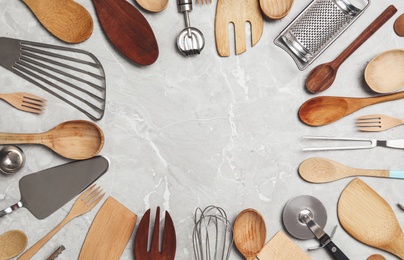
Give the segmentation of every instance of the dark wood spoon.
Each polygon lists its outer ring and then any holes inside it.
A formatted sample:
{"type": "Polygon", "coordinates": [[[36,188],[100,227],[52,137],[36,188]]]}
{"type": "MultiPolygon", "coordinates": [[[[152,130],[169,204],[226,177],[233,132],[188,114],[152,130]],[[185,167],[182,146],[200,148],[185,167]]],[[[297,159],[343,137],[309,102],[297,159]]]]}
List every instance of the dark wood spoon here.
{"type": "Polygon", "coordinates": [[[157,60],[159,53],[158,45],[152,29],[148,22],[145,18],[135,7],[125,0],[93,0],[94,5],[103,30],[113,45],[129,59],[140,65],[149,65],[153,63],[157,60]]]}
{"type": "Polygon", "coordinates": [[[368,26],[343,52],[334,60],[330,62],[323,64],[319,65],[312,70],[308,76],[306,80],[306,87],[310,92],[315,93],[319,93],[329,88],[333,83],[336,77],[338,69],[343,62],[354,52],[368,39],[384,24],[398,11],[392,4],[387,9],[368,26]]]}
{"type": "Polygon", "coordinates": [[[401,14],[396,20],[394,24],[394,29],[397,35],[403,37],[404,35],[404,14],[401,14]]]}

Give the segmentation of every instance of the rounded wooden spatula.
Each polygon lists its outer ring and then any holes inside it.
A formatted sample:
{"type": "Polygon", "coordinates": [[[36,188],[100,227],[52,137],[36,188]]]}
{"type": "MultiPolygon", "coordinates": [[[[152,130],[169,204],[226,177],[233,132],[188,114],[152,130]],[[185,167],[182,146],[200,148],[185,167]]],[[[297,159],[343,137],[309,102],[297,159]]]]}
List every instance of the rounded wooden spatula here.
{"type": "Polygon", "coordinates": [[[338,204],[338,217],[343,228],[353,237],[363,243],[390,252],[404,260],[404,234],[391,207],[384,199],[364,182],[356,178],[348,184],[341,194],[338,204]]]}

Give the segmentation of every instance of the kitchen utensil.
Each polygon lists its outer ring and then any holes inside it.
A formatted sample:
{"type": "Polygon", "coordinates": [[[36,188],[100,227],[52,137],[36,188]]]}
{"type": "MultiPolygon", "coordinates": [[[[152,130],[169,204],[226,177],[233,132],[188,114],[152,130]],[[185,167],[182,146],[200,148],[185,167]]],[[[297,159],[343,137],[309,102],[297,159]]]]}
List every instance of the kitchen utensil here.
{"type": "Polygon", "coordinates": [[[325,247],[335,260],[348,260],[344,253],[332,242],[332,236],[330,237],[323,229],[327,221],[327,213],[323,204],[315,197],[307,195],[301,195],[288,201],[283,210],[282,217],[285,228],[291,235],[299,239],[305,239],[318,238],[321,247],[325,247]]]}
{"type": "Polygon", "coordinates": [[[246,28],[245,24],[249,22],[251,29],[251,46],[255,46],[261,38],[263,31],[263,20],[259,3],[259,0],[245,0],[241,1],[225,0],[218,0],[216,11],[215,24],[215,29],[216,47],[219,55],[223,57],[230,56],[229,25],[231,22],[234,26],[235,48],[235,53],[238,55],[246,51],[246,28]]]}
{"type": "Polygon", "coordinates": [[[341,194],[338,204],[338,214],[339,220],[344,229],[354,238],[363,243],[389,252],[403,259],[404,257],[404,234],[391,207],[385,200],[364,182],[356,178],[348,184],[341,194]]]}
{"type": "Polygon", "coordinates": [[[159,53],[158,45],[153,31],[145,17],[132,5],[128,2],[124,0],[93,0],[94,5],[101,25],[110,42],[123,54],[129,59],[140,65],[149,65],[153,63],[157,60],[159,53]]]}
{"type": "Polygon", "coordinates": [[[307,77],[305,87],[312,93],[319,93],[329,88],[333,83],[336,77],[339,68],[342,63],[365,42],[388,21],[398,10],[392,5],[391,5],[380,14],[353,42],[335,59],[333,61],[319,65],[313,69],[307,77]]]}
{"type": "Polygon", "coordinates": [[[254,260],[258,254],[264,246],[266,239],[266,227],[265,222],[262,216],[259,212],[254,209],[249,208],[242,211],[237,217],[234,223],[233,229],[234,233],[234,242],[236,246],[240,253],[244,256],[246,260],[254,260]]]}
{"type": "Polygon", "coordinates": [[[192,0],[177,0],[178,10],[180,13],[184,13],[185,21],[185,29],[181,31],[177,38],[177,46],[181,53],[187,56],[191,56],[199,54],[203,50],[205,44],[205,40],[203,34],[197,28],[191,27],[190,22],[189,14],[192,10],[192,0]]]}
{"type": "Polygon", "coordinates": [[[102,65],[94,55],[84,50],[20,40],[2,37],[0,37],[0,65],[65,102],[85,114],[93,120],[98,120],[102,118],[105,110],[106,88],[105,74],[102,65]]]}
{"type": "Polygon", "coordinates": [[[270,241],[266,243],[266,244],[256,257],[260,260],[267,260],[271,259],[282,260],[289,260],[293,259],[306,260],[312,259],[299,247],[281,231],[279,231],[272,237],[270,241]]]}
{"type": "Polygon", "coordinates": [[[65,249],[65,248],[62,244],[47,260],[55,260],[65,249]]]}
{"type": "Polygon", "coordinates": [[[294,1],[295,0],[260,0],[260,6],[263,13],[264,14],[269,18],[275,20],[281,19],[285,17],[290,11],[293,5],[294,1]]]}
{"type": "Polygon", "coordinates": [[[14,258],[22,252],[23,252],[27,245],[28,241],[28,239],[25,233],[21,231],[17,230],[11,230],[0,235],[0,260],[5,260],[14,258]]]}
{"type": "Polygon", "coordinates": [[[19,93],[1,94],[0,95],[0,99],[2,99],[14,107],[20,110],[37,114],[41,114],[46,104],[46,100],[34,95],[28,94],[29,93],[17,92],[19,93]]]}
{"type": "Polygon", "coordinates": [[[370,256],[366,259],[369,260],[386,260],[382,255],[376,254],[374,254],[370,256]]]}
{"type": "Polygon", "coordinates": [[[91,159],[80,161],[75,161],[62,165],[47,169],[22,177],[19,182],[19,186],[21,195],[21,200],[17,203],[1,211],[0,212],[0,218],[22,207],[27,208],[37,219],[43,219],[47,217],[64,205],[98,179],[108,170],[109,162],[107,158],[102,156],[97,156],[91,159]]]}
{"type": "Polygon", "coordinates": [[[82,6],[76,2],[71,0],[22,0],[31,10],[44,27],[52,34],[61,40],[70,43],[77,43],[82,42],[89,38],[93,30],[93,21],[89,12],[82,6]]]}
{"type": "Polygon", "coordinates": [[[32,258],[52,237],[66,224],[73,219],[86,213],[90,211],[97,205],[104,195],[106,193],[102,193],[102,189],[99,187],[95,187],[95,184],[94,184],[80,195],[75,202],[67,216],[57,226],[41,239],[36,243],[32,246],[19,257],[18,260],[27,260],[32,258]]]}
{"type": "Polygon", "coordinates": [[[139,224],[137,232],[135,238],[134,250],[136,259],[149,260],[174,260],[176,249],[176,236],[173,222],[170,214],[166,210],[165,217],[164,228],[162,242],[161,246],[159,247],[160,237],[159,239],[160,233],[159,227],[160,225],[160,207],[157,207],[154,227],[151,242],[152,240],[150,250],[148,250],[149,232],[150,213],[150,209],[146,211],[139,224]],[[161,247],[161,253],[159,249],[161,247]]]}
{"type": "Polygon", "coordinates": [[[90,158],[98,154],[101,150],[104,144],[104,135],[101,129],[95,124],[89,121],[81,120],[75,120],[73,121],[68,121],[60,124],[47,132],[34,134],[30,134],[0,133],[0,143],[5,144],[39,144],[47,147],[62,156],[71,159],[81,160],[90,158]]]}
{"type": "Polygon", "coordinates": [[[363,138],[338,137],[316,136],[303,136],[304,139],[319,140],[332,140],[347,141],[351,141],[366,142],[370,144],[366,145],[345,146],[337,147],[324,147],[304,148],[301,150],[306,151],[314,151],[335,150],[342,150],[365,149],[369,149],[373,148],[377,146],[384,147],[402,149],[404,149],[404,139],[386,140],[382,140],[363,138]]]}
{"type": "Polygon", "coordinates": [[[112,197],[108,197],[98,212],[90,227],[80,253],[79,259],[85,260],[92,259],[98,259],[119,260],[135,228],[137,216],[112,197]]]}
{"type": "Polygon", "coordinates": [[[160,12],[166,9],[166,8],[168,4],[168,0],[136,0],[139,5],[144,9],[151,12],[160,12]]]}
{"type": "Polygon", "coordinates": [[[231,223],[227,218],[227,214],[222,208],[210,205],[203,210],[199,208],[196,209],[194,220],[195,224],[193,232],[193,245],[194,255],[196,260],[228,260],[230,257],[230,253],[232,249],[233,241],[233,231],[231,223]]]}
{"type": "Polygon", "coordinates": [[[211,4],[212,2],[212,0],[197,0],[197,4],[211,4]]]}
{"type": "Polygon", "coordinates": [[[365,76],[365,80],[369,87],[374,91],[380,93],[387,93],[396,91],[404,87],[404,79],[402,76],[402,72],[404,69],[404,49],[394,49],[382,53],[378,55],[370,61],[366,67],[364,74],[365,76]]]}
{"type": "Polygon", "coordinates": [[[371,114],[373,115],[368,115],[357,118],[356,122],[356,126],[357,126],[359,131],[372,132],[377,132],[386,130],[391,128],[397,126],[404,124],[404,120],[387,116],[388,115],[378,114],[371,114]]]}
{"type": "Polygon", "coordinates": [[[18,171],[24,166],[25,162],[25,155],[22,150],[18,147],[14,146],[6,146],[0,150],[0,172],[7,174],[12,174],[18,171]]]}
{"type": "Polygon", "coordinates": [[[330,0],[313,0],[279,35],[273,43],[285,50],[293,59],[300,70],[304,70],[328,48],[363,12],[367,9],[371,2],[367,0],[344,0],[340,1],[330,0]]]}
{"type": "Polygon", "coordinates": [[[404,211],[404,205],[403,205],[399,203],[398,204],[397,203],[398,207],[404,211]]]}
{"type": "Polygon", "coordinates": [[[353,168],[344,165],[334,161],[322,158],[310,158],[303,161],[299,167],[299,173],[301,177],[305,180],[309,182],[316,183],[324,183],[333,181],[348,177],[359,176],[379,177],[390,178],[404,178],[404,171],[377,170],[373,170],[353,168]]]}
{"type": "Polygon", "coordinates": [[[394,29],[397,35],[400,36],[404,36],[404,14],[403,14],[399,16],[396,20],[394,24],[394,29]]]}
{"type": "Polygon", "coordinates": [[[310,99],[303,104],[300,108],[298,113],[301,120],[306,124],[312,126],[320,126],[332,123],[362,108],[375,104],[399,99],[404,98],[404,92],[400,92],[398,93],[367,98],[359,98],[339,97],[327,96],[317,97],[310,99]]]}

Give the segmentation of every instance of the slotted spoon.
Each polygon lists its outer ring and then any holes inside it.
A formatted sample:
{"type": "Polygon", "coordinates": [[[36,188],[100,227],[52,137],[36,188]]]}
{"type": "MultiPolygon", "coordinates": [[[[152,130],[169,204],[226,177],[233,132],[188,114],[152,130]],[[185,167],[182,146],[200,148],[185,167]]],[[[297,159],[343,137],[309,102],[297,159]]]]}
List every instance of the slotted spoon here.
{"type": "Polygon", "coordinates": [[[20,110],[37,114],[41,114],[46,104],[46,100],[40,97],[30,94],[22,92],[18,92],[16,93],[4,94],[0,94],[0,99],[2,99],[14,107],[20,110]]]}
{"type": "Polygon", "coordinates": [[[356,122],[356,126],[357,126],[359,131],[372,132],[377,132],[382,131],[404,124],[404,120],[396,118],[381,114],[370,114],[372,115],[368,115],[357,118],[356,122]]]}

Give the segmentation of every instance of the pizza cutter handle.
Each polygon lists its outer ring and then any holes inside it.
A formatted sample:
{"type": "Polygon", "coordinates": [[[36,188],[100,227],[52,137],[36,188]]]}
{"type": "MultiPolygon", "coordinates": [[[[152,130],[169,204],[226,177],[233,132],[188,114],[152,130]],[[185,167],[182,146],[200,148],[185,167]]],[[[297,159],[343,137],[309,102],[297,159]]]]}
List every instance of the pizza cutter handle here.
{"type": "Polygon", "coordinates": [[[331,241],[325,246],[330,253],[334,258],[334,259],[339,260],[349,260],[349,259],[335,244],[331,241]]]}

